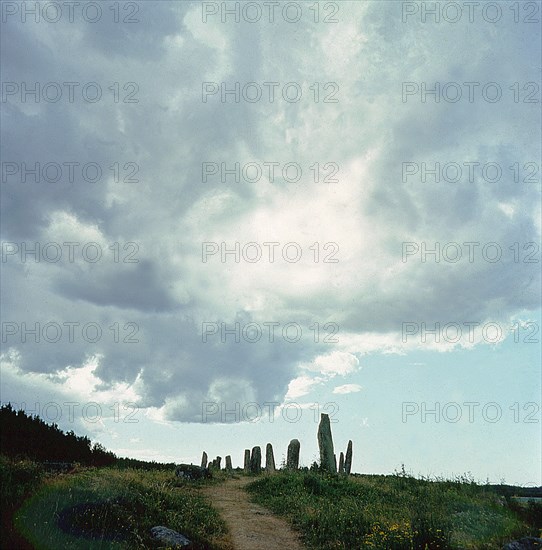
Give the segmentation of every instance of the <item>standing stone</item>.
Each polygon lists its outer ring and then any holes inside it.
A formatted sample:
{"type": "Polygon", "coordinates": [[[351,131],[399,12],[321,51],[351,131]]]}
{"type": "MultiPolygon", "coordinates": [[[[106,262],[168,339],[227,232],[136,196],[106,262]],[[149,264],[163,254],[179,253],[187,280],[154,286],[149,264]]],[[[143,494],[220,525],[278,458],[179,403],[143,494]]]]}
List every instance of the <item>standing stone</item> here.
{"type": "Polygon", "coordinates": [[[252,448],[252,453],[250,459],[250,469],[251,473],[256,474],[261,474],[261,449],[258,445],[252,448]]]}
{"type": "Polygon", "coordinates": [[[289,442],[287,453],[287,469],[297,470],[299,466],[300,444],[299,440],[294,439],[289,442]]]}
{"type": "Polygon", "coordinates": [[[233,468],[232,467],[231,456],[229,455],[228,454],[225,458],[225,468],[227,472],[232,472],[233,468]]]}
{"type": "Polygon", "coordinates": [[[217,456],[215,460],[216,466],[215,464],[216,469],[220,470],[221,468],[221,462],[222,458],[219,456],[217,456]]]}
{"type": "Polygon", "coordinates": [[[352,442],[353,441],[349,440],[345,459],[345,473],[349,476],[351,472],[352,458],[352,442]]]}
{"type": "Polygon", "coordinates": [[[345,473],[344,468],[344,453],[342,452],[340,452],[339,465],[338,473],[340,474],[344,474],[345,473]]]}
{"type": "Polygon", "coordinates": [[[245,473],[249,473],[250,471],[250,450],[248,449],[246,449],[244,453],[244,471],[245,473]]]}
{"type": "Polygon", "coordinates": [[[266,460],[265,469],[267,473],[274,473],[276,468],[275,467],[275,463],[273,450],[272,446],[269,442],[266,446],[266,460]]]}
{"type": "Polygon", "coordinates": [[[202,455],[201,466],[201,468],[205,468],[207,467],[208,457],[206,452],[204,451],[202,455]]]}
{"type": "Polygon", "coordinates": [[[324,413],[321,414],[321,419],[318,430],[318,441],[320,453],[320,464],[321,468],[331,473],[335,473],[337,472],[333,446],[329,415],[324,413]]]}

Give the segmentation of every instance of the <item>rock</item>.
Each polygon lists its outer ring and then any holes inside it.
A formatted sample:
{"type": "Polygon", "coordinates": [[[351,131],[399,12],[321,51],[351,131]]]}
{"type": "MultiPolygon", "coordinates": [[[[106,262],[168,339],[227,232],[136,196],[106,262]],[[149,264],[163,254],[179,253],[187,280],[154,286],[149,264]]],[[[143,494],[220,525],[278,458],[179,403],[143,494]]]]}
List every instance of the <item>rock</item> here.
{"type": "Polygon", "coordinates": [[[249,449],[245,449],[244,456],[244,471],[245,473],[249,473],[250,471],[250,451],[249,449]]]}
{"type": "Polygon", "coordinates": [[[217,456],[215,460],[215,468],[219,470],[221,469],[221,463],[222,457],[218,456],[217,456]]]}
{"type": "Polygon", "coordinates": [[[253,447],[250,459],[250,472],[254,474],[261,474],[261,448],[258,446],[253,447]]]}
{"type": "Polygon", "coordinates": [[[330,424],[329,415],[321,412],[321,419],[318,430],[318,441],[320,453],[320,465],[322,469],[332,473],[337,473],[334,455],[333,443],[330,424]]]}
{"type": "Polygon", "coordinates": [[[349,440],[345,459],[345,473],[349,476],[351,472],[352,458],[352,442],[353,441],[349,440]]]}
{"type": "Polygon", "coordinates": [[[266,446],[266,460],[265,469],[267,473],[274,473],[276,468],[275,465],[274,455],[272,446],[269,442],[266,446]]]}
{"type": "Polygon", "coordinates": [[[344,466],[344,456],[343,452],[340,452],[339,465],[338,469],[338,473],[342,475],[343,474],[345,473],[344,466]]]}
{"type": "Polygon", "coordinates": [[[225,458],[225,468],[227,472],[232,472],[233,468],[232,467],[231,456],[229,455],[228,454],[225,458]]]}
{"type": "Polygon", "coordinates": [[[175,476],[191,480],[195,480],[207,478],[212,477],[208,468],[202,468],[198,466],[189,464],[181,464],[176,468],[175,472],[175,476]]]}
{"type": "Polygon", "coordinates": [[[513,541],[508,543],[503,546],[503,550],[538,550],[542,549],[542,538],[529,537],[525,537],[519,540],[513,541]]]}
{"type": "Polygon", "coordinates": [[[151,528],[151,534],[153,538],[169,548],[183,548],[188,547],[191,543],[191,541],[183,535],[173,530],[163,526],[156,526],[151,528]]]}
{"type": "Polygon", "coordinates": [[[289,442],[287,453],[287,462],[286,467],[289,469],[297,470],[299,466],[300,444],[299,440],[294,439],[289,442]]]}
{"type": "Polygon", "coordinates": [[[201,464],[201,468],[205,468],[207,467],[208,457],[206,452],[204,451],[202,455],[201,464]]]}

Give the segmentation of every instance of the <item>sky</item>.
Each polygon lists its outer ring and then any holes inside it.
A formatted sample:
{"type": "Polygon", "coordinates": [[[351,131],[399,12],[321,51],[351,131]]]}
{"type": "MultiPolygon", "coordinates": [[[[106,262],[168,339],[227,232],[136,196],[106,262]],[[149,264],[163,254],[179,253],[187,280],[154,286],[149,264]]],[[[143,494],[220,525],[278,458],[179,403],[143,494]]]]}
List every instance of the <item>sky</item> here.
{"type": "Polygon", "coordinates": [[[541,222],[541,3],[368,1],[356,2],[181,2],[3,2],[1,26],[1,323],[1,399],[99,442],[120,456],[163,461],[199,463],[203,450],[211,457],[231,455],[234,466],[242,465],[244,449],[271,442],[279,464],[292,437],[300,440],[303,466],[319,459],[316,436],[320,412],[330,414],[337,455],[353,440],[353,472],[381,474],[404,469],[418,476],[470,475],[480,481],[541,485],[540,244],[541,222]]]}

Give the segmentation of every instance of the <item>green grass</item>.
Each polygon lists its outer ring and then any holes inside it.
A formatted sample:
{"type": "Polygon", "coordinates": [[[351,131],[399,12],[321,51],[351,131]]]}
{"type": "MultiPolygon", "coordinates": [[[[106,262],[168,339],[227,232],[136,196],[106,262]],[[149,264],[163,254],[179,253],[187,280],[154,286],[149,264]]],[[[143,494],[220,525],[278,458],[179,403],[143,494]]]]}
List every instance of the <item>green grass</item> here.
{"type": "MultiPolygon", "coordinates": [[[[467,478],[451,481],[418,480],[407,475],[377,476],[333,476],[315,472],[283,472],[258,478],[248,487],[254,500],[288,519],[301,533],[307,547],[314,550],[363,550],[447,550],[454,549],[499,550],[505,542],[529,535],[540,536],[542,527],[540,504],[518,502],[511,498],[515,488],[477,485],[467,478]]],[[[212,480],[193,482],[175,478],[171,470],[148,470],[125,468],[84,468],[70,474],[46,476],[36,464],[29,461],[13,461],[0,456],[0,472],[2,508],[2,539],[6,548],[25,548],[21,535],[36,549],[143,549],[157,546],[150,538],[150,527],[164,525],[183,534],[193,541],[195,549],[230,550],[231,546],[224,522],[198,490],[205,485],[220,483],[232,476],[218,471],[212,480]]]]}
{"type": "Polygon", "coordinates": [[[490,550],[502,548],[503,543],[522,536],[539,534],[536,526],[501,502],[495,492],[473,483],[419,480],[406,476],[331,476],[315,472],[282,472],[256,481],[248,487],[255,501],[288,518],[301,533],[306,546],[314,550],[349,549],[409,550],[460,549],[490,550]]]}
{"type": "MultiPolygon", "coordinates": [[[[47,550],[68,549],[131,549],[157,547],[150,537],[150,528],[156,525],[164,525],[183,534],[192,540],[196,549],[223,550],[229,548],[226,527],[218,512],[211,507],[199,493],[198,488],[203,482],[188,482],[176,479],[171,471],[120,470],[113,468],[84,469],[74,474],[44,477],[40,475],[27,481],[25,494],[31,489],[31,494],[14,514],[14,524],[17,530],[34,548],[47,550]]],[[[32,471],[36,466],[29,462],[22,467],[4,460],[0,463],[2,480],[12,480],[21,475],[21,469],[32,471]]],[[[17,484],[5,484],[2,488],[2,500],[14,494],[17,484]]]]}

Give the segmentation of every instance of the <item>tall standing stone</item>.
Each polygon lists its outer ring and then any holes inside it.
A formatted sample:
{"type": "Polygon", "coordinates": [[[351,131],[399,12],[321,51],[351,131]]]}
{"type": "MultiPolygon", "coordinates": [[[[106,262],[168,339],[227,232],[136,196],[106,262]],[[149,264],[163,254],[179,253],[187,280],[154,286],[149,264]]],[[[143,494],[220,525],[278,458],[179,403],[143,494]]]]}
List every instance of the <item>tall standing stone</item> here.
{"type": "Polygon", "coordinates": [[[321,468],[331,473],[335,473],[337,472],[333,446],[329,415],[324,413],[321,414],[321,419],[318,430],[318,441],[320,453],[320,464],[321,468]]]}
{"type": "Polygon", "coordinates": [[[294,439],[289,442],[287,453],[287,461],[286,465],[288,469],[296,470],[299,466],[300,444],[299,440],[294,439]]]}
{"type": "Polygon", "coordinates": [[[344,468],[344,453],[342,452],[340,452],[339,465],[338,472],[339,474],[343,474],[345,473],[344,468]]]}
{"type": "Polygon", "coordinates": [[[228,454],[225,458],[225,468],[227,472],[232,472],[233,468],[232,467],[231,456],[229,455],[228,454]]]}
{"type": "Polygon", "coordinates": [[[216,468],[216,469],[220,470],[221,468],[221,462],[222,458],[219,456],[217,456],[215,460],[216,468]]]}
{"type": "Polygon", "coordinates": [[[205,468],[207,467],[208,457],[206,452],[204,451],[202,455],[201,464],[201,468],[205,468]]]}
{"type": "Polygon", "coordinates": [[[345,473],[349,476],[351,472],[352,458],[352,442],[353,441],[349,440],[345,459],[345,473]]]}
{"type": "Polygon", "coordinates": [[[249,473],[250,471],[250,451],[249,449],[245,449],[244,454],[244,473],[249,473]]]}
{"type": "Polygon", "coordinates": [[[275,463],[273,449],[271,443],[266,444],[266,458],[265,469],[267,473],[271,473],[275,472],[276,466],[275,468],[275,463]]]}
{"type": "Polygon", "coordinates": [[[261,448],[258,446],[253,447],[250,459],[250,469],[251,473],[256,474],[261,474],[261,448]]]}

